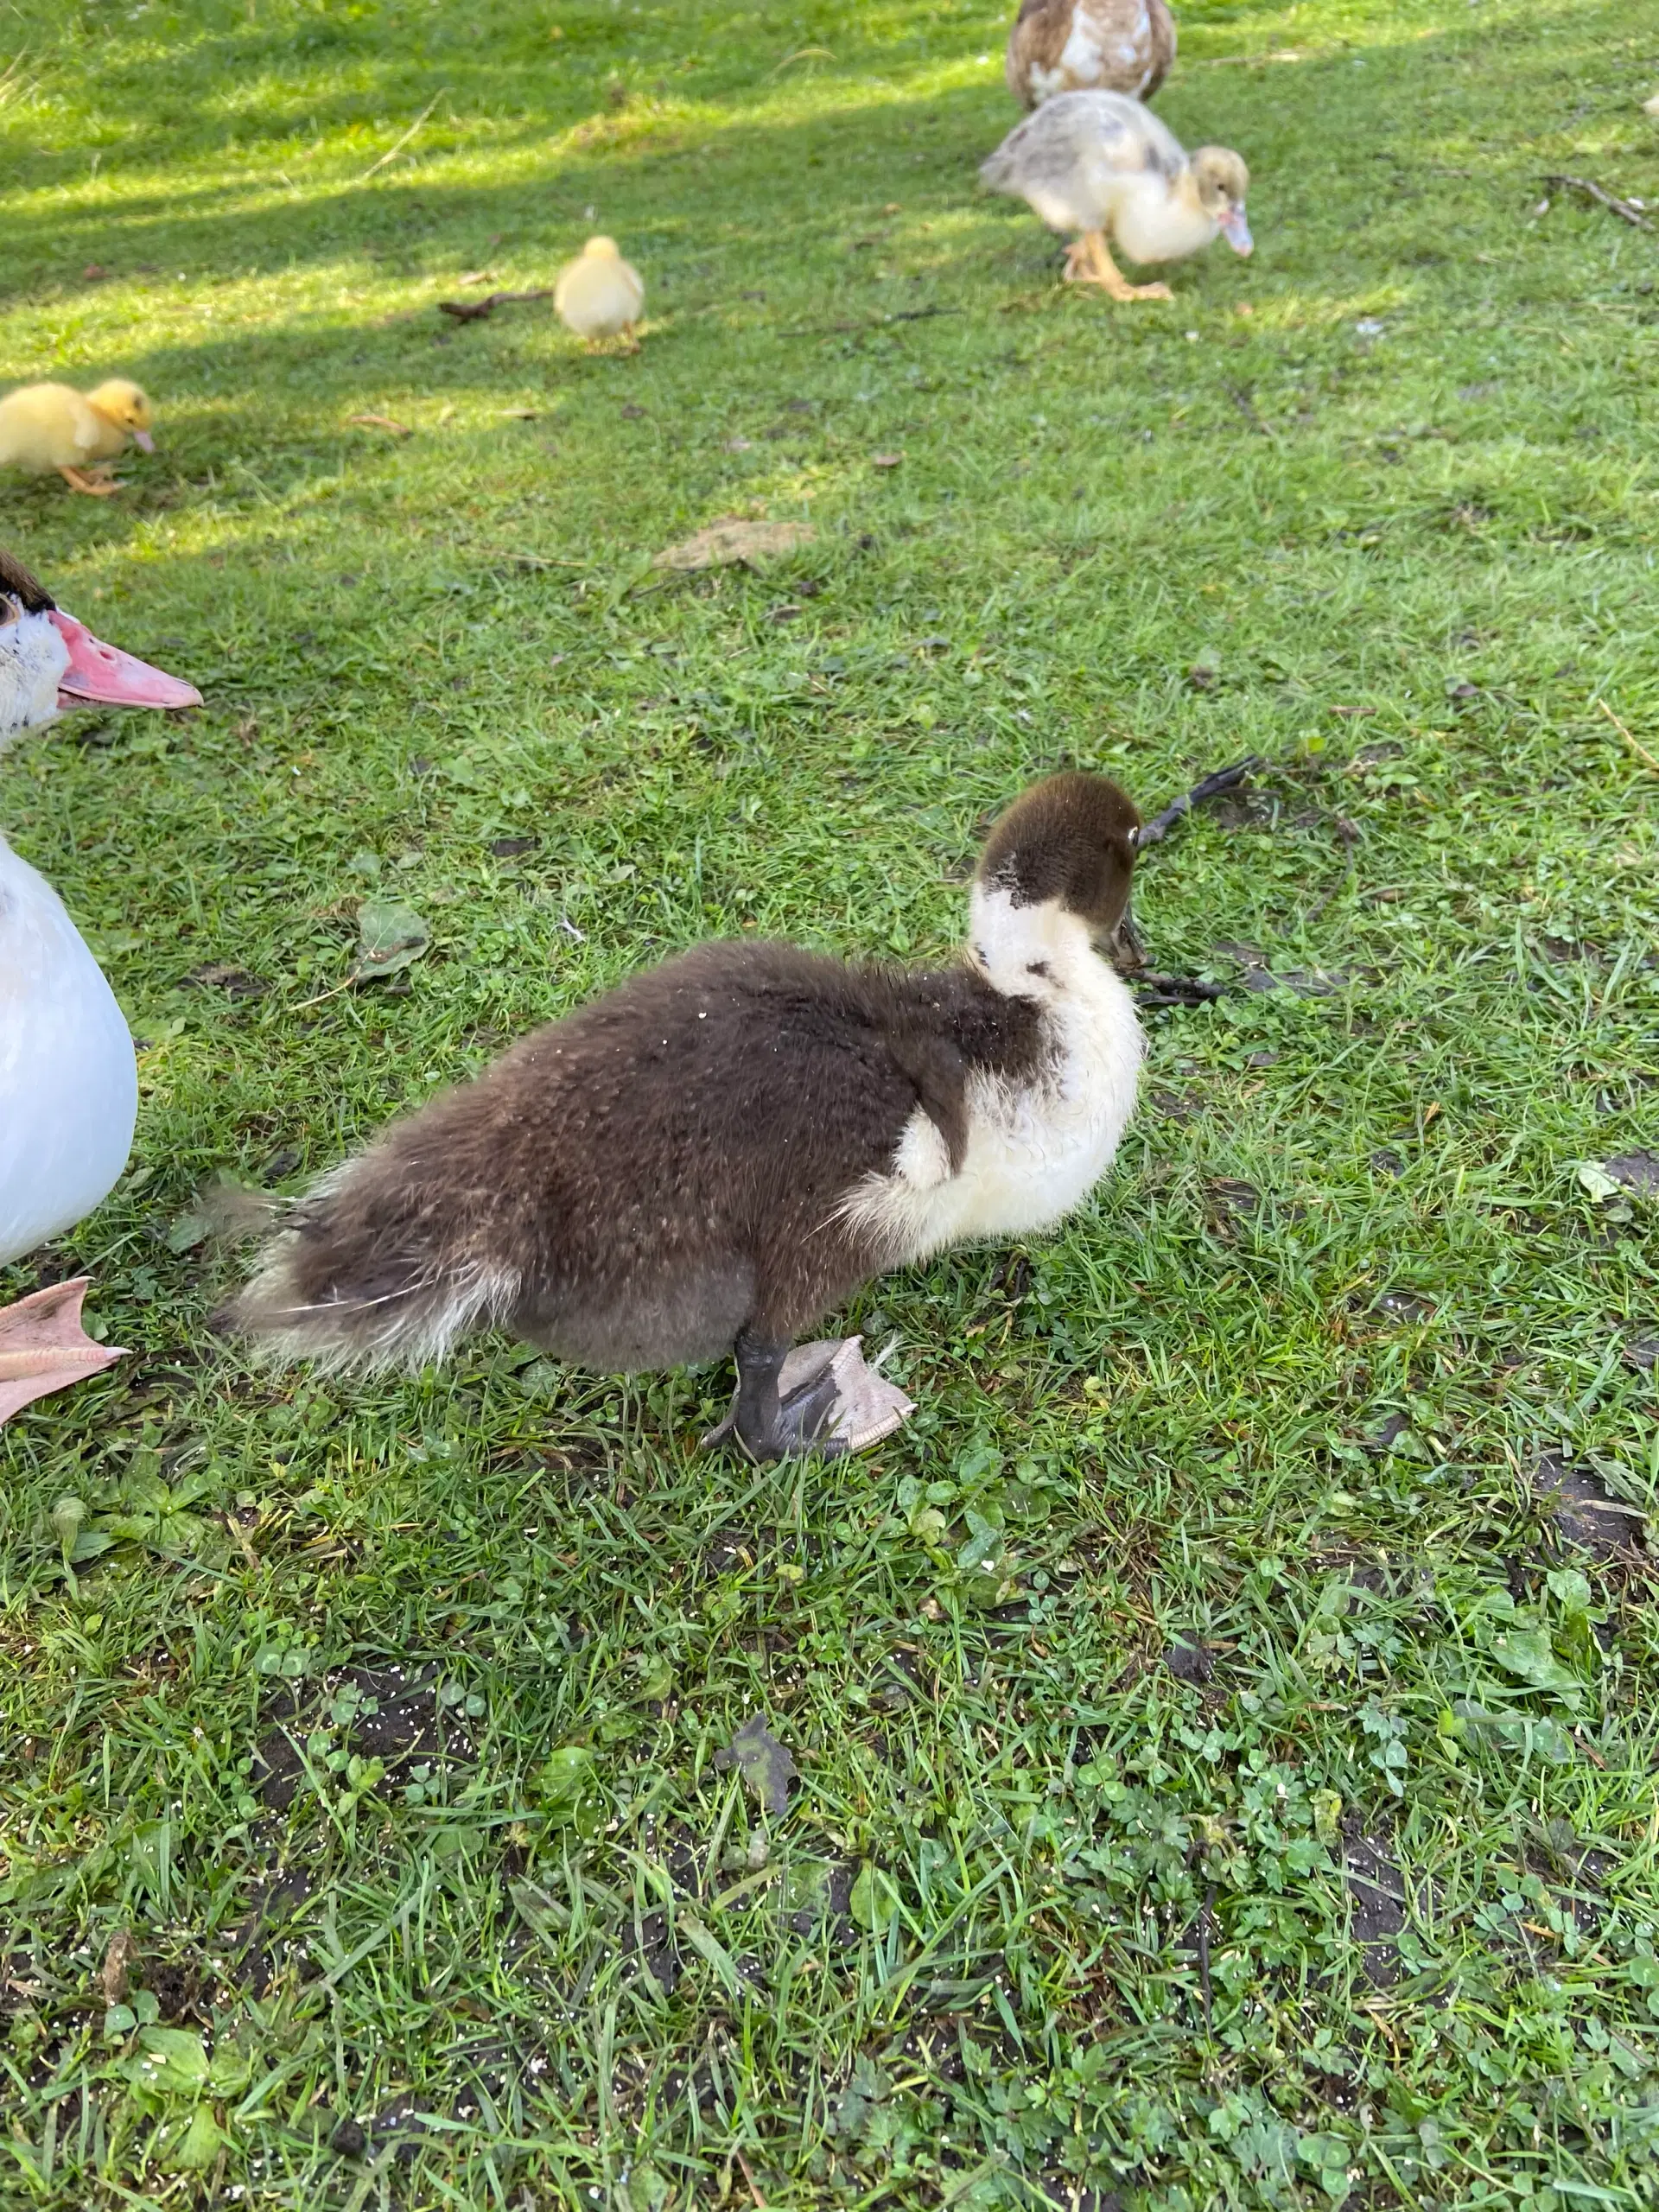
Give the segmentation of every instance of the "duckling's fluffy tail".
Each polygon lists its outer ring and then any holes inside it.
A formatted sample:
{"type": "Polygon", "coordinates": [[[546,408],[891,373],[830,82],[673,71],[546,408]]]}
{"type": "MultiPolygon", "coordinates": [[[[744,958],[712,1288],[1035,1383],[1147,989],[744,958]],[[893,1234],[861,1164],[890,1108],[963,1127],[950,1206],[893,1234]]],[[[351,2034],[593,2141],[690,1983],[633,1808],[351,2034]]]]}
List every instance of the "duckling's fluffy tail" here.
{"type": "Polygon", "coordinates": [[[245,1338],[273,1360],[308,1358],[326,1370],[418,1366],[443,1359],[459,1338],[505,1321],[519,1300],[520,1272],[486,1253],[479,1220],[461,1192],[446,1190],[442,1176],[410,1175],[410,1160],[384,1143],[329,1174],[299,1204],[245,1289],[214,1318],[223,1332],[245,1338]]]}

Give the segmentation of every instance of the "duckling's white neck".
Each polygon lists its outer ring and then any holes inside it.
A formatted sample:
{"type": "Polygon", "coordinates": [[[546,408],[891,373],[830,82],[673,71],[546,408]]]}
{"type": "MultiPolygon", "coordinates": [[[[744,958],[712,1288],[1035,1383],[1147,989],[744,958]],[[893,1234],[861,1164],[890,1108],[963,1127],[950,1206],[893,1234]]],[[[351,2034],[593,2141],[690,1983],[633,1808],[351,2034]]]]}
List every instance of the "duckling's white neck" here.
{"type": "Polygon", "coordinates": [[[1033,997],[1049,1002],[1097,982],[1108,967],[1095,950],[1086,922],[1056,902],[1017,905],[1007,888],[976,883],[970,899],[969,957],[997,991],[1009,996],[1033,997]]]}

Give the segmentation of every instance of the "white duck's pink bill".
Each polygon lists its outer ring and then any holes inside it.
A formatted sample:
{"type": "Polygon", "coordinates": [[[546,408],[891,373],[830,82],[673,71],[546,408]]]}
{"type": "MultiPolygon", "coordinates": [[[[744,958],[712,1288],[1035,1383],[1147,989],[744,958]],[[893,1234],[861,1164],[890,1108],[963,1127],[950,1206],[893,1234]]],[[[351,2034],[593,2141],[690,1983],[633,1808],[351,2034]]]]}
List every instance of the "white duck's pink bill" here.
{"type": "Polygon", "coordinates": [[[58,609],[49,615],[69,652],[69,665],[59,681],[60,706],[86,703],[177,709],[202,704],[201,695],[194,686],[96,639],[83,625],[58,609]]]}
{"type": "Polygon", "coordinates": [[[1220,226],[1229,243],[1239,255],[1248,257],[1253,252],[1253,238],[1243,207],[1232,207],[1220,219],[1220,226]]]}
{"type": "Polygon", "coordinates": [[[140,450],[148,454],[152,454],[156,450],[154,438],[149,431],[135,429],[131,434],[135,443],[140,450]]]}

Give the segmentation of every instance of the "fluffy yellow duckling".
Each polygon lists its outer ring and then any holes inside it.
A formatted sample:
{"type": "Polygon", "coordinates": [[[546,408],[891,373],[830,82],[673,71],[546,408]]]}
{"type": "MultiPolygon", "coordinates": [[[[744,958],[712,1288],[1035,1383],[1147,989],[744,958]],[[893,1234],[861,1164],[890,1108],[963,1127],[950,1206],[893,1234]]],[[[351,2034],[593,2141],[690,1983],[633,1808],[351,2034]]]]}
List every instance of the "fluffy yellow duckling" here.
{"type": "Polygon", "coordinates": [[[644,284],[637,270],[620,257],[616,243],[607,236],[589,238],[581,256],[566,264],[557,277],[554,295],[555,310],[568,327],[593,346],[599,340],[621,334],[631,350],[637,345],[632,331],[643,308],[644,284]]]}
{"type": "Polygon", "coordinates": [[[115,377],[85,396],[67,385],[48,382],[16,389],[0,402],[0,464],[39,475],[56,470],[75,493],[106,497],[120,490],[107,464],[124,449],[130,437],[146,454],[155,450],[150,431],[154,414],[148,396],[134,381],[115,377]],[[89,469],[88,463],[106,465],[89,469]]]}

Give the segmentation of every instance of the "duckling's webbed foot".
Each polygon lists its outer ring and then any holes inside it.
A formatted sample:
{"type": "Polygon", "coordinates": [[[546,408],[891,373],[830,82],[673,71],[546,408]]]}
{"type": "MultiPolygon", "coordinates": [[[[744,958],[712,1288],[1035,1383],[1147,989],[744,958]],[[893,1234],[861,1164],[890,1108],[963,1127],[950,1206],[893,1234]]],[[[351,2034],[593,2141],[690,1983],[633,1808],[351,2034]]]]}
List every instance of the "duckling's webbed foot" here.
{"type": "Polygon", "coordinates": [[[1129,283],[1114,263],[1102,232],[1090,231],[1068,249],[1065,281],[1100,284],[1113,299],[1122,302],[1147,299],[1168,300],[1173,296],[1168,285],[1160,283],[1139,286],[1129,283]]]}
{"type": "Polygon", "coordinates": [[[846,1452],[847,1444],[833,1433],[839,1403],[833,1363],[833,1347],[823,1347],[824,1357],[804,1378],[784,1376],[791,1347],[747,1328],[739,1335],[734,1348],[738,1373],[736,1399],[724,1433],[734,1433],[744,1453],[757,1463],[813,1452],[831,1455],[846,1452]]]}
{"type": "Polygon", "coordinates": [[[864,1362],[859,1337],[817,1342],[793,1348],[747,1330],[737,1339],[738,1385],[732,1408],[720,1426],[702,1440],[709,1448],[734,1438],[746,1455],[757,1461],[811,1453],[831,1457],[863,1449],[897,1429],[914,1408],[906,1394],[864,1362]]]}
{"type": "Polygon", "coordinates": [[[57,470],[72,490],[88,496],[106,497],[118,494],[122,487],[108,470],[90,471],[70,466],[63,466],[57,470]]]}

